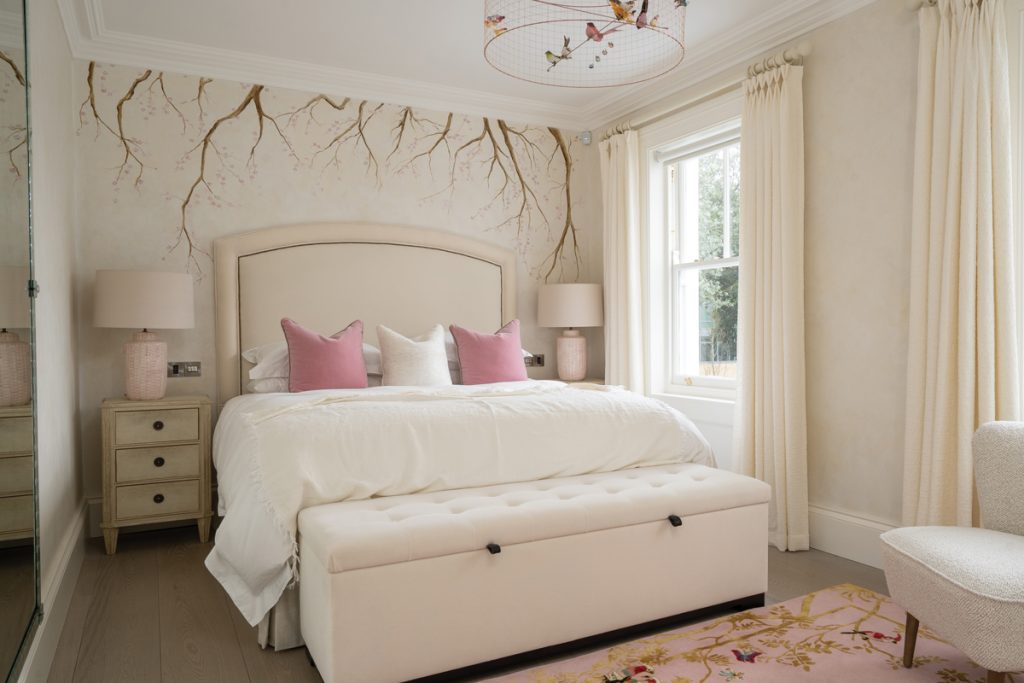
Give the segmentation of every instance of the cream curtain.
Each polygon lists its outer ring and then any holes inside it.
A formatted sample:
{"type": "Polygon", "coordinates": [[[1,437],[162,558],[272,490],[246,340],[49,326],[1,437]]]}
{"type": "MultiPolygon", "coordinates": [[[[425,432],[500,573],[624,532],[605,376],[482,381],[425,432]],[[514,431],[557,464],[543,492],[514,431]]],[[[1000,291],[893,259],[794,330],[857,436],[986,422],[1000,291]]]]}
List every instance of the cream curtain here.
{"type": "Polygon", "coordinates": [[[912,240],[910,323],[904,474],[903,522],[908,525],[971,525],[975,519],[971,436],[978,425],[995,419],[1019,419],[1013,231],[1011,221],[1011,141],[1008,60],[1002,0],[941,0],[919,11],[920,38],[912,240]]]}
{"type": "Polygon", "coordinates": [[[606,360],[605,377],[607,383],[624,386],[635,392],[644,393],[644,367],[642,301],[642,274],[643,261],[640,217],[638,137],[636,131],[628,131],[611,136],[600,144],[600,158],[603,204],[605,335],[606,360]]]}
{"type": "Polygon", "coordinates": [[[769,519],[771,543],[781,550],[804,550],[809,547],[807,473],[804,338],[804,168],[802,67],[785,64],[747,80],[742,126],[739,315],[739,385],[736,409],[736,457],[742,472],[768,482],[773,490],[769,519]]]}

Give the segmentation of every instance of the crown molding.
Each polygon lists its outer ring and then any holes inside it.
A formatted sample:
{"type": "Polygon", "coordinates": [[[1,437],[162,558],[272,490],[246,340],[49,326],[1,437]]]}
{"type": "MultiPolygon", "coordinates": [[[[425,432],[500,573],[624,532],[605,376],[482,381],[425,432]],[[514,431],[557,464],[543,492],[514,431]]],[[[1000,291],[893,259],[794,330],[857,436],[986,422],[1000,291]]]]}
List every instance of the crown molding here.
{"type": "Polygon", "coordinates": [[[305,62],[131,34],[107,28],[99,0],[58,0],[73,57],[78,59],[264,85],[306,92],[319,92],[443,112],[454,111],[459,114],[498,117],[517,122],[548,125],[574,130],[581,128],[578,108],[553,104],[547,101],[497,95],[492,93],[387,76],[305,62]]]}
{"type": "Polygon", "coordinates": [[[747,63],[766,53],[770,53],[820,27],[875,2],[877,0],[788,0],[782,6],[751,20],[715,40],[715,45],[685,60],[680,68],[658,80],[638,87],[611,93],[579,114],[594,130],[606,127],[627,117],[676,93],[737,67],[745,67],[747,63]]]}
{"type": "Polygon", "coordinates": [[[101,0],[57,0],[71,51],[74,58],[242,82],[258,83],[293,90],[337,94],[379,102],[475,116],[499,117],[518,122],[554,126],[571,130],[596,129],[623,118],[676,92],[740,65],[877,0],[787,0],[771,10],[757,16],[716,39],[707,48],[687,58],[679,68],[663,78],[634,88],[614,90],[588,107],[557,105],[543,99],[521,98],[298,61],[273,58],[262,55],[136,35],[109,29],[104,22],[101,0]]]}

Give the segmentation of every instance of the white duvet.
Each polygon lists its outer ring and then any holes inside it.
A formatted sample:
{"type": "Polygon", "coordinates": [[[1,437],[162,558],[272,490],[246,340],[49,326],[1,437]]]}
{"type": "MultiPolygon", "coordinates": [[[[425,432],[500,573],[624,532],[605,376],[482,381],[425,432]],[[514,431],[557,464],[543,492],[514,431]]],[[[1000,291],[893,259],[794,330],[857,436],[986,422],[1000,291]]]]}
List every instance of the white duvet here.
{"type": "Polygon", "coordinates": [[[250,624],[256,625],[274,605],[297,574],[296,518],[302,509],[320,504],[373,497],[482,486],[683,462],[715,464],[708,444],[687,417],[657,401],[616,388],[545,381],[528,381],[485,385],[430,388],[396,387],[305,392],[298,394],[251,394],[234,398],[225,405],[214,436],[213,456],[218,475],[221,522],[206,566],[223,585],[250,624]]]}

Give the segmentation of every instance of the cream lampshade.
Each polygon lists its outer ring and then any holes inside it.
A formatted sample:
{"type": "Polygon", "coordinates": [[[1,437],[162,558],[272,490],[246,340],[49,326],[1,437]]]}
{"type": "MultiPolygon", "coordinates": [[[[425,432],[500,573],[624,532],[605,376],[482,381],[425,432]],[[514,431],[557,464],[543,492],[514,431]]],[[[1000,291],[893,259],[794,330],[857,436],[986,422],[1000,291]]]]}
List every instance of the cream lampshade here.
{"type": "Polygon", "coordinates": [[[603,307],[602,286],[598,284],[567,283],[541,285],[538,296],[538,325],[542,327],[554,327],[567,328],[557,340],[557,365],[559,378],[564,381],[577,381],[585,378],[587,370],[586,340],[576,328],[603,326],[603,307]]]}
{"type": "Polygon", "coordinates": [[[132,400],[154,400],[163,398],[166,390],[167,346],[148,329],[190,329],[194,327],[194,298],[192,276],[186,273],[150,271],[102,270],[96,272],[94,304],[94,326],[108,328],[131,328],[136,330],[131,341],[124,344],[125,368],[125,396],[132,400]]]}
{"type": "Polygon", "coordinates": [[[29,296],[28,291],[29,269],[25,267],[0,267],[0,407],[5,407],[28,404],[31,399],[31,358],[30,345],[11,330],[16,329],[28,329],[31,325],[29,296]]]}

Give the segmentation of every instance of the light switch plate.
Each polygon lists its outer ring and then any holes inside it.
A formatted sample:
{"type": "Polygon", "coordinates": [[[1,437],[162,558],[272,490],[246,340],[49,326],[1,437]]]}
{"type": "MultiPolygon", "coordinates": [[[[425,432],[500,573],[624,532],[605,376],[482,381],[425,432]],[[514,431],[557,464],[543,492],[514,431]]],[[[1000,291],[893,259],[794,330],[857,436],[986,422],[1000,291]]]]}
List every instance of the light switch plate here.
{"type": "Polygon", "coordinates": [[[201,376],[201,361],[169,361],[167,365],[167,376],[170,378],[193,377],[197,377],[201,376]]]}
{"type": "Polygon", "coordinates": [[[536,354],[531,357],[525,358],[525,363],[527,367],[544,367],[545,363],[545,358],[544,354],[536,354]]]}

